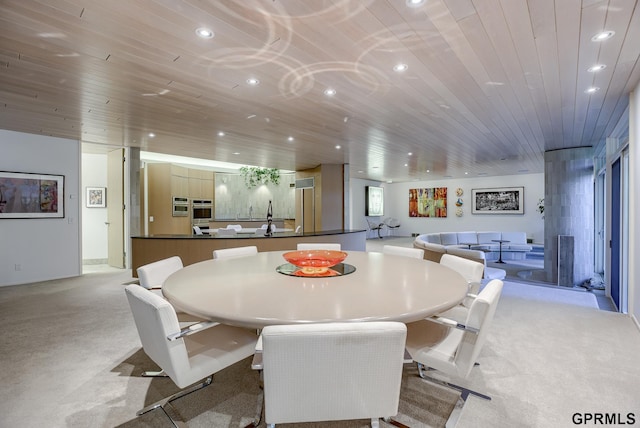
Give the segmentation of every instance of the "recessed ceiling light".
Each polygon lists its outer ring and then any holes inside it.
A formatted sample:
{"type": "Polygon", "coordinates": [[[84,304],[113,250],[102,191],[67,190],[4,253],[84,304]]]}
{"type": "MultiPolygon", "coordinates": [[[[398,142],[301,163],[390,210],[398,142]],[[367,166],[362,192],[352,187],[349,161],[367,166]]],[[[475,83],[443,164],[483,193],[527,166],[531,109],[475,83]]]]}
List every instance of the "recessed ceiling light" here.
{"type": "Polygon", "coordinates": [[[390,184],[393,183],[393,180],[387,180],[386,182],[390,184]]]}
{"type": "Polygon", "coordinates": [[[607,66],[603,64],[597,64],[592,66],[587,69],[588,72],[597,72],[603,70],[607,66]]]}
{"type": "Polygon", "coordinates": [[[239,155],[241,153],[237,152],[234,152],[231,154],[235,155],[239,155]]]}
{"type": "Polygon", "coordinates": [[[590,94],[594,93],[600,90],[600,88],[598,87],[590,87],[584,91],[585,93],[590,94]]]}
{"type": "Polygon", "coordinates": [[[219,131],[217,135],[221,137],[225,135],[225,134],[223,131],[219,131]]]}
{"type": "Polygon", "coordinates": [[[331,88],[329,88],[324,91],[324,93],[325,95],[330,96],[334,96],[336,94],[336,90],[331,88]]]}
{"type": "Polygon", "coordinates": [[[414,154],[412,152],[408,152],[408,156],[412,156],[414,154]]]}
{"type": "Polygon", "coordinates": [[[408,164],[406,163],[405,162],[404,167],[408,167],[408,164]]]}
{"type": "Polygon", "coordinates": [[[364,171],[362,170],[358,170],[358,173],[364,173],[364,171]]]}
{"type": "Polygon", "coordinates": [[[337,149],[341,149],[341,146],[340,145],[336,145],[335,148],[337,149]]]}
{"type": "Polygon", "coordinates": [[[256,116],[255,114],[251,114],[247,116],[247,119],[251,119],[256,117],[256,116]]]}
{"type": "Polygon", "coordinates": [[[406,64],[400,63],[402,64],[398,64],[393,67],[393,70],[397,72],[403,72],[407,70],[408,69],[408,65],[406,64]]]}
{"type": "Polygon", "coordinates": [[[288,138],[289,143],[290,142],[294,141],[294,137],[290,136],[288,138]]]}
{"type": "Polygon", "coordinates": [[[431,171],[428,169],[425,171],[428,173],[431,171]]]}
{"type": "Polygon", "coordinates": [[[602,41],[610,38],[616,33],[613,31],[603,31],[593,36],[591,39],[593,42],[602,41]]]}
{"type": "Polygon", "coordinates": [[[151,138],[155,137],[155,134],[154,133],[150,133],[147,135],[151,138]]]}
{"type": "Polygon", "coordinates": [[[214,32],[207,28],[202,27],[197,29],[196,28],[196,33],[199,37],[204,38],[213,38],[214,36],[214,32]]]}
{"type": "Polygon", "coordinates": [[[252,86],[255,86],[259,84],[261,82],[258,79],[254,78],[251,78],[247,79],[246,83],[252,86]]]}
{"type": "Polygon", "coordinates": [[[417,7],[425,3],[426,0],[406,0],[406,5],[409,7],[417,7]]]}

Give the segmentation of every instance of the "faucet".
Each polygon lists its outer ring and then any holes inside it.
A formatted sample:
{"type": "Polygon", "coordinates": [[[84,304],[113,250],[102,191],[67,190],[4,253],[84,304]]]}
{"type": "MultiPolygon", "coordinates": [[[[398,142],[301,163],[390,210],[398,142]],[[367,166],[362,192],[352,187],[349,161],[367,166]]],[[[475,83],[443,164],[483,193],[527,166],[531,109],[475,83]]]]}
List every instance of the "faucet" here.
{"type": "Polygon", "coordinates": [[[253,219],[252,215],[253,211],[252,205],[250,205],[249,210],[249,219],[251,220],[253,219]]]}

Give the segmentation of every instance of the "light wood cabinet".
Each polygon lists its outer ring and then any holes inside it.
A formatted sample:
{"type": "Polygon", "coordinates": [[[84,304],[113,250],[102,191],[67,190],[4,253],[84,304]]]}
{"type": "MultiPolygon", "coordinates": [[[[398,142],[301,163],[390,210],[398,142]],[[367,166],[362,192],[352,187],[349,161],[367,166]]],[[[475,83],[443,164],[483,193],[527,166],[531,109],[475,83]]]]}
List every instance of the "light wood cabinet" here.
{"type": "Polygon", "coordinates": [[[188,170],[187,168],[174,165],[170,165],[171,181],[171,190],[172,196],[183,197],[189,197],[189,181],[188,170]]]}
{"type": "Polygon", "coordinates": [[[214,171],[192,169],[171,164],[152,163],[146,165],[148,182],[147,189],[148,212],[146,214],[148,222],[148,231],[150,235],[169,234],[187,235],[191,234],[191,213],[184,217],[173,217],[172,212],[173,197],[180,197],[192,199],[214,199],[214,171]]]}
{"type": "Polygon", "coordinates": [[[214,200],[214,175],[213,171],[189,169],[188,174],[189,198],[194,199],[207,199],[214,200]]]}

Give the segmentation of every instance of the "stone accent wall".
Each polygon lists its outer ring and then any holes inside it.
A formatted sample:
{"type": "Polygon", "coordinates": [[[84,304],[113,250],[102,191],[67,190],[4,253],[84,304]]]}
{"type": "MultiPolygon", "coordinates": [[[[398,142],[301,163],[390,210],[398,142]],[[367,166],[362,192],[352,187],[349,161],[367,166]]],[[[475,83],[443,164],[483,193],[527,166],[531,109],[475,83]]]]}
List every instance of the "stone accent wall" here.
{"type": "Polygon", "coordinates": [[[545,210],[544,215],[545,269],[548,282],[558,283],[558,235],[568,235],[574,237],[573,255],[573,285],[579,285],[584,281],[591,278],[593,273],[594,194],[593,175],[593,158],[592,147],[557,150],[545,152],[545,210]]]}
{"type": "Polygon", "coordinates": [[[272,200],[273,218],[290,219],[295,218],[295,188],[290,186],[295,182],[295,173],[282,173],[279,185],[268,184],[249,189],[245,186],[244,178],[239,174],[215,173],[215,212],[214,219],[247,219],[251,217],[257,219],[266,219],[269,200],[272,200]]]}

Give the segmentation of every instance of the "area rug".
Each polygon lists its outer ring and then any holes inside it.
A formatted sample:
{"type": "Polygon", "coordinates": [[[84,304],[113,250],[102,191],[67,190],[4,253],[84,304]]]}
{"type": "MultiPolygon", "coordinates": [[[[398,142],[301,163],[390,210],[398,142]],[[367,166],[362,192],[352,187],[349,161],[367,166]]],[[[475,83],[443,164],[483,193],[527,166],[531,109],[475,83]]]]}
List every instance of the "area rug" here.
{"type": "MultiPolygon", "coordinates": [[[[259,400],[259,374],[250,368],[251,359],[246,359],[216,374],[210,386],[174,401],[169,408],[169,412],[174,417],[185,422],[189,428],[218,428],[241,427],[251,422],[255,414],[259,400]]],[[[411,427],[444,427],[455,405],[460,393],[424,381],[417,376],[417,370],[413,364],[407,364],[404,369],[400,400],[399,413],[394,419],[411,427]]],[[[170,427],[171,423],[162,410],[157,409],[138,417],[132,414],[129,422],[118,426],[129,428],[147,428],[170,427]]],[[[150,383],[145,400],[145,406],[179,391],[169,378],[154,378],[150,383]]],[[[370,420],[360,420],[295,424],[277,424],[283,428],[303,427],[308,428],[357,428],[370,426],[370,420]]],[[[136,370],[130,375],[134,376],[144,370],[155,368],[142,352],[138,352],[124,364],[133,364],[136,370]]],[[[263,418],[259,427],[266,426],[263,418]]],[[[380,426],[388,426],[382,422],[380,426]]]]}

